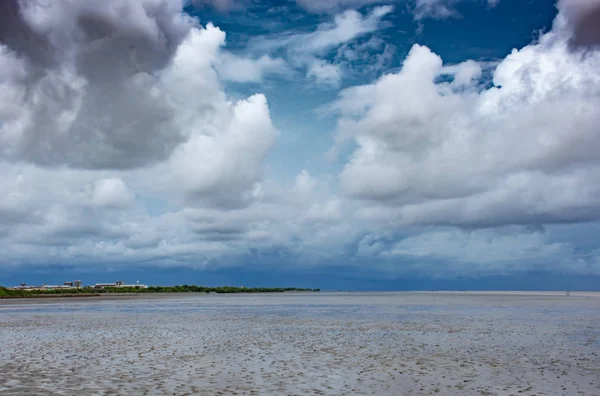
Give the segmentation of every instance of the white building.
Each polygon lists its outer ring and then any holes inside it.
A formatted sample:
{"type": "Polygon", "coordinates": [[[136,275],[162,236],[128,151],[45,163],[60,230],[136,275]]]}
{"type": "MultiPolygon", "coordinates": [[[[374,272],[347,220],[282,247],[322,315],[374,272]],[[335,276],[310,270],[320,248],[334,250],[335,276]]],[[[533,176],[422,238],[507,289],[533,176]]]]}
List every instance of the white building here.
{"type": "Polygon", "coordinates": [[[110,283],[96,283],[94,286],[95,289],[114,288],[146,288],[149,286],[142,284],[140,284],[138,280],[135,284],[126,284],[122,281],[116,281],[118,282],[110,283]]]}
{"type": "Polygon", "coordinates": [[[81,288],[81,283],[80,279],[75,281],[67,281],[62,284],[64,285],[51,285],[43,284],[39,286],[26,285],[25,283],[21,283],[21,285],[9,288],[15,290],[34,291],[55,290],[66,290],[77,289],[81,288]]]}

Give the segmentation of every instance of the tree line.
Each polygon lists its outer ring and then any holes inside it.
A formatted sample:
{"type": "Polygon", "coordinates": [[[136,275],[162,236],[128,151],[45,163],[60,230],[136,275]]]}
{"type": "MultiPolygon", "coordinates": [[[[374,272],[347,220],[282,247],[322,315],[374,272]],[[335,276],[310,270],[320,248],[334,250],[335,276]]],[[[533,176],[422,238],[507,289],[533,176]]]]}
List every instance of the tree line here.
{"type": "Polygon", "coordinates": [[[53,294],[79,294],[132,293],[184,293],[188,292],[203,293],[266,293],[289,292],[319,292],[320,289],[299,288],[291,287],[286,288],[266,287],[258,287],[250,288],[231,286],[210,287],[193,285],[179,285],[175,286],[152,286],[145,288],[133,286],[134,287],[109,287],[98,289],[88,286],[77,289],[30,290],[26,290],[10,289],[0,286],[0,297],[11,297],[53,294]]]}

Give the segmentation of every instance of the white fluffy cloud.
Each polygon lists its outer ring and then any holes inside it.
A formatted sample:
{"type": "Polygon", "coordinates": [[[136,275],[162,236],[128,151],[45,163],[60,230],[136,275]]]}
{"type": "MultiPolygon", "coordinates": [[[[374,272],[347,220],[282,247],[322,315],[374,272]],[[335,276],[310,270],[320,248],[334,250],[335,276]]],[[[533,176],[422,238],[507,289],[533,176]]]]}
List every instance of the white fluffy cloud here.
{"type": "Polygon", "coordinates": [[[16,1],[9,0],[8,27],[1,32],[0,64],[4,66],[0,76],[0,117],[1,121],[0,154],[7,160],[22,160],[49,166],[63,165],[89,169],[129,169],[162,162],[168,158],[176,147],[194,135],[204,133],[207,114],[214,111],[228,117],[221,109],[227,106],[214,68],[219,67],[224,79],[243,81],[260,81],[263,74],[283,67],[281,61],[264,57],[257,60],[237,58],[220,50],[225,42],[225,33],[210,25],[204,30],[193,20],[183,15],[175,2],[163,0],[133,0],[96,3],[57,3],[48,8],[38,1],[26,2],[18,9],[16,1]],[[186,104],[191,100],[196,102],[192,113],[186,104]]]}
{"type": "Polygon", "coordinates": [[[568,37],[552,31],[541,38],[539,43],[514,51],[498,65],[493,75],[494,87],[485,90],[478,85],[479,67],[472,61],[444,68],[441,58],[423,46],[415,45],[407,56],[401,71],[384,76],[373,84],[353,88],[343,91],[335,106],[341,115],[338,128],[341,139],[352,138],[359,145],[341,175],[341,182],[348,195],[376,202],[380,209],[374,208],[368,215],[377,217],[378,211],[395,216],[397,224],[441,224],[475,226],[563,222],[597,219],[600,190],[598,186],[600,158],[594,149],[600,142],[600,114],[597,110],[600,103],[600,52],[593,50],[579,51],[570,49],[568,37]],[[436,83],[441,74],[454,75],[452,83],[436,83]]]}
{"type": "Polygon", "coordinates": [[[159,0],[129,0],[96,3],[66,2],[47,7],[40,1],[5,3],[5,20],[0,31],[0,185],[6,199],[0,207],[2,245],[0,255],[5,263],[55,261],[77,262],[87,257],[97,257],[99,261],[157,260],[182,262],[204,253],[233,254],[227,247],[213,241],[198,241],[198,236],[187,228],[185,205],[224,208],[249,206],[263,175],[263,162],[279,133],[272,124],[266,98],[260,93],[232,103],[225,94],[217,70],[229,61],[223,50],[225,33],[209,23],[204,29],[197,21],[183,15],[175,2],[159,0]],[[155,204],[161,207],[162,215],[149,215],[155,204]]]}
{"type": "Polygon", "coordinates": [[[184,186],[186,193],[193,201],[198,200],[220,206],[234,206],[243,205],[245,201],[251,198],[253,186],[262,179],[262,165],[266,155],[277,137],[277,131],[272,125],[265,97],[257,94],[234,105],[228,110],[231,114],[226,125],[218,125],[224,129],[210,134],[195,135],[175,152],[172,161],[176,179],[176,186],[184,186]]]}

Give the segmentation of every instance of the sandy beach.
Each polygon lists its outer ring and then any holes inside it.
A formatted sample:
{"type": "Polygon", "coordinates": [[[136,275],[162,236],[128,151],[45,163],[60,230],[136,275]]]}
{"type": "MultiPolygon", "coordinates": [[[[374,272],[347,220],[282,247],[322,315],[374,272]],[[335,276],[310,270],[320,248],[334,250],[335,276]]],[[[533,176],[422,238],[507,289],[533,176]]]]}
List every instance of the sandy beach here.
{"type": "Polygon", "coordinates": [[[486,395],[600,395],[600,298],[595,294],[483,293],[439,293],[316,293],[312,294],[143,296],[123,299],[87,299],[28,301],[0,300],[0,394],[111,395],[223,395],[227,394],[252,395],[341,395],[356,394],[395,395],[429,394],[486,395]]]}

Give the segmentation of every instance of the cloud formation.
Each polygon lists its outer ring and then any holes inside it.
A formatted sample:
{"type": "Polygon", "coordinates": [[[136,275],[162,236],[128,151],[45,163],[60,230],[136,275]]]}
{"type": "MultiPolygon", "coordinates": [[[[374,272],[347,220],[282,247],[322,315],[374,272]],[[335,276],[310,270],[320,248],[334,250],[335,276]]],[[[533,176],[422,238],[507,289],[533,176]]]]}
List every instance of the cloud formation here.
{"type": "Polygon", "coordinates": [[[347,264],[385,273],[435,273],[441,276],[496,274],[544,270],[574,274],[599,274],[600,250],[590,242],[583,255],[573,238],[555,236],[565,227],[587,227],[600,220],[600,157],[595,149],[600,142],[600,54],[590,20],[597,11],[588,2],[562,0],[553,30],[501,60],[493,70],[492,81],[483,81],[490,66],[474,59],[450,65],[425,46],[414,44],[399,70],[369,83],[342,90],[330,107],[337,120],[337,148],[350,156],[341,158],[342,170],[295,169],[275,180],[267,169],[286,165],[268,161],[270,152],[288,131],[274,123],[265,93],[232,94],[227,82],[260,83],[297,67],[311,80],[330,87],[340,84],[348,64],[368,51],[388,56],[394,45],[372,35],[393,8],[384,5],[362,13],[348,9],[312,31],[249,40],[249,53],[228,52],[225,32],[210,23],[203,26],[167,0],[114,0],[94,3],[70,1],[54,3],[3,1],[0,28],[0,221],[0,262],[3,267],[47,264],[120,266],[135,265],[212,267],[242,263],[248,258],[265,265],[314,266],[347,264]]]}
{"type": "Polygon", "coordinates": [[[264,55],[255,59],[247,57],[239,56],[229,52],[223,52],[220,57],[220,61],[216,66],[219,76],[222,80],[240,83],[258,83],[263,81],[266,77],[271,75],[288,76],[292,74],[292,70],[282,58],[273,58],[267,55],[264,55]]]}
{"type": "Polygon", "coordinates": [[[350,8],[355,9],[368,5],[381,4],[389,4],[394,2],[394,0],[332,0],[328,1],[310,0],[296,0],[296,3],[307,11],[315,13],[324,13],[333,14],[350,8]]]}
{"type": "Polygon", "coordinates": [[[214,8],[218,11],[224,13],[235,11],[239,11],[244,9],[248,2],[245,0],[186,0],[190,3],[197,7],[210,6],[214,8]]]}
{"type": "Polygon", "coordinates": [[[340,176],[342,185],[348,195],[375,203],[383,217],[394,216],[398,225],[450,225],[472,227],[487,227],[511,224],[541,224],[598,220],[600,191],[597,187],[600,156],[593,149],[600,141],[600,113],[596,110],[600,104],[600,51],[573,51],[568,42],[572,36],[553,31],[540,38],[539,42],[514,51],[499,64],[493,74],[493,88],[479,86],[480,69],[476,62],[470,61],[444,68],[441,58],[424,46],[414,45],[399,72],[383,76],[376,83],[344,90],[334,106],[341,116],[338,127],[340,140],[353,139],[358,147],[340,176]],[[441,75],[449,75],[451,82],[437,82],[441,75]]]}
{"type": "Polygon", "coordinates": [[[558,6],[561,11],[557,24],[571,31],[572,36],[571,43],[577,47],[596,46],[600,45],[600,1],[596,0],[560,0],[558,6]]]}
{"type": "MultiPolygon", "coordinates": [[[[394,7],[387,5],[374,7],[370,12],[364,14],[352,9],[344,11],[334,16],[332,22],[319,24],[315,31],[255,38],[250,41],[249,50],[255,53],[271,53],[284,50],[290,65],[296,68],[305,70],[306,77],[324,85],[332,87],[338,86],[343,76],[343,70],[340,63],[333,63],[325,58],[333,51],[349,44],[361,37],[368,35],[381,28],[383,18],[393,11],[394,7]]],[[[353,51],[357,52],[361,48],[355,47],[353,51]]]]}
{"type": "Polygon", "coordinates": [[[169,94],[160,81],[160,73],[165,69],[178,46],[193,26],[192,22],[182,16],[175,2],[159,0],[131,1],[108,1],[100,3],[62,2],[47,6],[45,2],[8,0],[3,2],[0,63],[4,66],[0,89],[3,93],[0,117],[3,123],[0,141],[0,153],[7,159],[28,161],[44,165],[65,165],[83,168],[132,168],[164,160],[185,137],[175,118],[175,111],[169,102],[169,94]]]}
{"type": "Polygon", "coordinates": [[[414,18],[417,20],[422,20],[427,18],[442,19],[456,17],[460,17],[460,15],[456,9],[456,5],[462,2],[469,1],[485,1],[489,7],[495,7],[500,0],[416,0],[414,11],[414,18]]]}
{"type": "MultiPolygon", "coordinates": [[[[4,262],[38,263],[44,258],[77,262],[79,257],[102,257],[101,261],[156,260],[187,249],[193,234],[186,235],[185,206],[240,208],[251,203],[253,192],[263,176],[263,161],[279,134],[272,124],[266,98],[260,93],[234,102],[226,97],[217,70],[230,60],[222,48],[225,42],[225,33],[210,24],[204,28],[195,20],[183,15],[175,2],[158,0],[128,0],[96,3],[64,2],[47,7],[40,1],[2,3],[12,25],[2,32],[0,87],[0,184],[6,197],[0,212],[9,228],[3,235],[2,256],[4,262]],[[147,202],[157,202],[163,215],[150,216],[147,202]],[[173,215],[168,213],[172,205],[178,206],[173,215]],[[134,252],[135,247],[146,248],[145,252],[134,252]],[[170,249],[168,244],[177,242],[178,248],[170,249]]],[[[201,245],[193,247],[196,255],[203,250],[201,245]]]]}

